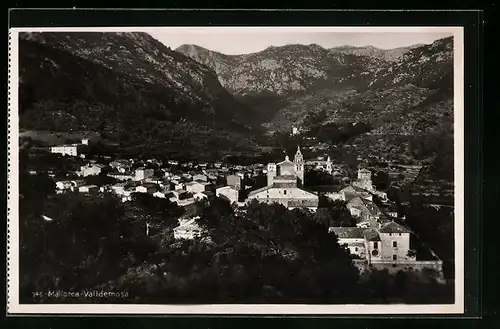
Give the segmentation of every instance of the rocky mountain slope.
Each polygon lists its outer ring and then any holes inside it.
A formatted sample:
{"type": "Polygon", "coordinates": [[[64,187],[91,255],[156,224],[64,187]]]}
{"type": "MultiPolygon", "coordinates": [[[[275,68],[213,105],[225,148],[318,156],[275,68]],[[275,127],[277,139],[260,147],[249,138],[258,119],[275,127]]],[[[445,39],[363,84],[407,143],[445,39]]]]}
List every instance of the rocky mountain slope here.
{"type": "Polygon", "coordinates": [[[290,45],[282,47],[270,47],[258,53],[234,56],[229,56],[194,46],[182,46],[177,50],[212,68],[218,73],[220,82],[241,100],[256,110],[265,121],[264,125],[268,131],[290,131],[293,126],[308,129],[310,118],[321,114],[323,124],[335,123],[342,124],[365,122],[372,126],[372,130],[351,141],[367,152],[384,153],[423,159],[422,151],[417,157],[411,146],[413,139],[426,139],[422,136],[431,135],[436,138],[450,140],[453,135],[453,39],[449,37],[435,41],[431,44],[385,51],[371,47],[356,48],[348,47],[325,49],[317,45],[290,45]]]}
{"type": "Polygon", "coordinates": [[[366,56],[376,58],[382,60],[389,61],[393,61],[395,60],[412,49],[422,46],[424,44],[418,44],[407,47],[400,47],[392,49],[382,49],[371,46],[360,47],[348,46],[335,47],[328,49],[332,52],[335,52],[354,55],[361,56],[366,56]]]}
{"type": "MultiPolygon", "coordinates": [[[[220,84],[214,71],[188,57],[171,50],[147,34],[143,33],[20,33],[19,58],[21,128],[30,129],[48,129],[60,131],[86,129],[100,132],[126,143],[168,140],[167,132],[184,125],[196,131],[215,130],[225,134],[231,132],[248,134],[252,127],[254,115],[249,107],[240,103],[220,84]]],[[[190,131],[186,129],[184,138],[188,140],[190,131]]]]}
{"type": "MultiPolygon", "coordinates": [[[[325,49],[317,45],[290,45],[282,47],[272,47],[254,54],[231,56],[211,51],[197,46],[190,45],[181,46],[177,50],[212,68],[218,73],[221,83],[260,113],[271,111],[267,125],[271,130],[290,129],[293,124],[300,125],[308,112],[327,111],[329,120],[373,120],[393,114],[396,119],[398,111],[408,108],[412,108],[439,90],[439,97],[450,97],[453,83],[453,38],[439,39],[432,44],[392,50],[389,61],[379,54],[384,51],[372,47],[358,48],[325,49]],[[394,54],[400,52],[396,59],[394,54]]],[[[442,101],[433,96],[434,101],[442,101]]]]}
{"type": "Polygon", "coordinates": [[[234,93],[241,95],[272,92],[279,95],[315,90],[324,86],[343,88],[347,86],[354,86],[365,80],[364,76],[370,72],[376,71],[380,60],[366,56],[360,56],[330,51],[317,45],[288,45],[281,47],[270,47],[260,52],[242,55],[227,55],[208,50],[204,48],[192,45],[183,45],[176,50],[214,69],[218,73],[220,83],[234,93]]]}

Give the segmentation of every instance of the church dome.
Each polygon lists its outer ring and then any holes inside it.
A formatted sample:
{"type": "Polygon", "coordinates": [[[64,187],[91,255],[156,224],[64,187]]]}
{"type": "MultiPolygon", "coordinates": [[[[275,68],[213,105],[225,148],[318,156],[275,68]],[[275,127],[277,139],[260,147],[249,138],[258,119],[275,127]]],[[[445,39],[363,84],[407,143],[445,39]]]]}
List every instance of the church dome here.
{"type": "Polygon", "coordinates": [[[295,175],[294,163],[290,161],[288,156],[286,156],[284,161],[281,162],[276,165],[279,167],[279,174],[282,175],[295,175]]]}

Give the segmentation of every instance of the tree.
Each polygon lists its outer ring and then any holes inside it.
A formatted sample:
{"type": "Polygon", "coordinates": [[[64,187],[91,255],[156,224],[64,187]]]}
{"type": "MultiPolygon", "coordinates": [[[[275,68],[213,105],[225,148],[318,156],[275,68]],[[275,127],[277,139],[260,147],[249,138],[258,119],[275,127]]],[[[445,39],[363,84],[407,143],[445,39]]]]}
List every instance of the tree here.
{"type": "Polygon", "coordinates": [[[331,214],[330,216],[330,211],[326,208],[318,208],[315,214],[314,215],[314,220],[320,224],[325,226],[327,228],[331,225],[332,221],[331,214]]]}
{"type": "Polygon", "coordinates": [[[323,171],[317,170],[306,170],[304,179],[308,187],[309,186],[331,185],[335,185],[337,183],[333,177],[333,176],[323,171]]]}
{"type": "Polygon", "coordinates": [[[390,185],[389,177],[388,174],[383,171],[377,171],[372,177],[372,181],[376,189],[379,190],[384,191],[388,189],[390,185]]]}
{"type": "Polygon", "coordinates": [[[345,227],[356,227],[357,221],[352,216],[349,212],[347,212],[343,211],[340,215],[339,218],[340,226],[345,227]]]}
{"type": "Polygon", "coordinates": [[[98,175],[94,175],[86,176],[84,179],[88,185],[94,185],[99,186],[110,185],[114,184],[118,182],[118,180],[112,177],[108,176],[106,172],[105,171],[101,171],[98,175]]]}
{"type": "Polygon", "coordinates": [[[221,223],[234,214],[234,212],[229,201],[223,198],[216,197],[211,200],[211,203],[206,203],[202,209],[200,217],[198,221],[201,225],[209,229],[213,229],[217,227],[221,223]]]}
{"type": "Polygon", "coordinates": [[[400,198],[400,193],[399,189],[393,187],[389,187],[387,191],[387,198],[391,201],[395,203],[399,207],[401,203],[400,198]]]}
{"type": "Polygon", "coordinates": [[[174,227],[177,223],[177,219],[184,214],[185,210],[177,205],[177,204],[165,199],[157,198],[145,193],[133,193],[133,202],[144,212],[149,215],[149,221],[150,221],[156,224],[161,224],[168,227],[174,227]]]}
{"type": "Polygon", "coordinates": [[[356,219],[352,217],[352,216],[346,206],[347,202],[340,200],[331,200],[325,197],[324,201],[323,206],[327,209],[331,219],[330,226],[355,227],[357,223],[356,219]]]}

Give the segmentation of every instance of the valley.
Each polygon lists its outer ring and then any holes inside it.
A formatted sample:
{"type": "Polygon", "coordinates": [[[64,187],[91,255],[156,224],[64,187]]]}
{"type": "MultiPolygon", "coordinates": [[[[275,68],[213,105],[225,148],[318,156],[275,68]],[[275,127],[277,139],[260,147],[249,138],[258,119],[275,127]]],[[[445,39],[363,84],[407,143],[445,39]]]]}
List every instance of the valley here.
{"type": "Polygon", "coordinates": [[[194,45],[182,45],[174,51],[145,33],[27,33],[21,34],[20,83],[20,121],[22,129],[61,132],[90,131],[117,145],[117,152],[137,156],[217,159],[226,154],[254,154],[261,157],[278,152],[283,146],[283,138],[291,140],[285,143],[324,144],[333,157],[341,147],[364,163],[374,158],[390,163],[417,164],[434,161],[440,150],[431,145],[435,140],[448,145],[453,137],[452,38],[440,39],[431,44],[386,50],[370,47],[340,47],[327,49],[315,44],[271,47],[256,53],[241,55],[227,55],[194,45]],[[342,133],[358,124],[368,127],[355,133],[342,133]],[[294,127],[301,131],[302,140],[288,136],[294,127]]]}

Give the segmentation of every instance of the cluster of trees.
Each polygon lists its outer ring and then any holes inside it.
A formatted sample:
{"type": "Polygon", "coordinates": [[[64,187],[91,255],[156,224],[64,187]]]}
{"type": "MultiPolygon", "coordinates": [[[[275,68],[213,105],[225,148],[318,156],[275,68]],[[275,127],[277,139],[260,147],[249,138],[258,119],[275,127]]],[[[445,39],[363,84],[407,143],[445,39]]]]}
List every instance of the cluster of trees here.
{"type": "Polygon", "coordinates": [[[427,207],[422,204],[413,201],[411,205],[406,211],[406,224],[410,227],[418,234],[421,240],[426,241],[431,249],[434,250],[443,261],[443,269],[445,277],[454,278],[454,246],[455,242],[454,233],[454,212],[453,208],[443,207],[438,210],[432,207],[427,207]]]}
{"type": "MultiPolygon", "coordinates": [[[[436,302],[437,291],[447,288],[431,283],[421,282],[411,275],[395,276],[376,271],[366,276],[360,275],[348,252],[326,228],[330,225],[340,225],[347,219],[345,204],[321,200],[327,212],[313,214],[309,211],[297,209],[291,211],[280,205],[252,203],[243,211],[235,211],[226,200],[218,198],[196,204],[193,213],[199,215],[198,224],[207,231],[209,239],[175,240],[172,233],[179,217],[185,215],[184,210],[167,201],[141,194],[135,195],[132,202],[123,204],[109,194],[92,198],[73,193],[54,195],[53,181],[42,176],[22,175],[20,183],[20,241],[21,301],[33,302],[32,292],[52,290],[78,291],[98,289],[127,292],[127,299],[103,299],[98,302],[175,303],[354,303],[397,302],[436,302]],[[159,228],[153,232],[146,235],[147,223],[159,228]],[[43,220],[42,215],[48,216],[52,221],[43,220]]],[[[97,302],[83,299],[73,299],[64,302],[97,302]]],[[[46,298],[43,302],[58,302],[46,298]]]]}
{"type": "Polygon", "coordinates": [[[320,110],[322,111],[314,112],[309,112],[304,119],[304,125],[309,126],[317,126],[327,119],[327,114],[325,109],[320,110]]]}
{"type": "Polygon", "coordinates": [[[20,171],[33,170],[43,172],[49,171],[58,172],[74,171],[79,169],[85,162],[80,158],[74,157],[65,157],[59,154],[56,154],[44,152],[36,152],[26,149],[20,149],[19,154],[19,159],[20,171]]]}
{"type": "Polygon", "coordinates": [[[306,186],[312,186],[331,185],[335,185],[339,183],[333,176],[323,171],[319,170],[307,170],[304,175],[304,179],[306,184],[306,186]]]}
{"type": "Polygon", "coordinates": [[[388,174],[384,171],[379,170],[372,175],[372,182],[376,189],[382,191],[386,191],[390,186],[390,179],[388,174]]]}
{"type": "Polygon", "coordinates": [[[319,201],[319,206],[317,211],[314,215],[315,220],[324,225],[328,227],[355,227],[357,223],[356,219],[352,216],[346,206],[346,202],[341,200],[332,200],[324,196],[320,196],[319,201]]]}
{"type": "Polygon", "coordinates": [[[103,171],[97,175],[90,175],[83,178],[85,181],[87,185],[95,185],[97,186],[112,185],[119,182],[118,180],[112,177],[108,176],[106,171],[103,171]]]}
{"type": "Polygon", "coordinates": [[[371,125],[361,122],[356,124],[348,123],[350,124],[343,124],[331,123],[315,125],[311,126],[309,134],[316,137],[316,139],[320,142],[331,144],[335,145],[345,143],[353,138],[369,131],[372,129],[371,125]]]}
{"type": "Polygon", "coordinates": [[[454,156],[454,147],[452,135],[444,132],[437,133],[427,133],[415,136],[411,139],[409,144],[412,155],[419,160],[430,158],[432,158],[431,167],[432,172],[437,175],[438,178],[442,178],[451,181],[453,180],[454,156]]]}
{"type": "Polygon", "coordinates": [[[286,98],[275,93],[270,91],[265,91],[258,93],[250,93],[240,96],[236,96],[239,101],[245,104],[253,109],[257,115],[259,121],[264,122],[270,121],[275,115],[278,111],[289,104],[286,98]]]}
{"type": "Polygon", "coordinates": [[[240,153],[252,154],[256,145],[254,141],[243,133],[206,126],[188,122],[148,121],[147,126],[138,124],[126,131],[121,133],[120,141],[122,148],[120,151],[131,156],[139,156],[159,158],[167,157],[184,158],[191,160],[197,159],[201,161],[213,161],[220,160],[225,154],[229,153],[233,154],[240,153]]]}
{"type": "Polygon", "coordinates": [[[125,273],[130,267],[139,266],[150,253],[158,249],[157,244],[145,235],[146,224],[159,224],[166,229],[177,225],[177,219],[182,213],[182,209],[166,201],[146,200],[140,194],[129,204],[123,204],[113,195],[88,196],[77,193],[54,194],[55,188],[53,181],[45,176],[20,174],[20,243],[23,247],[20,251],[20,300],[33,301],[32,292],[53,290],[76,291],[95,288],[101,283],[115,280],[125,273]]]}

